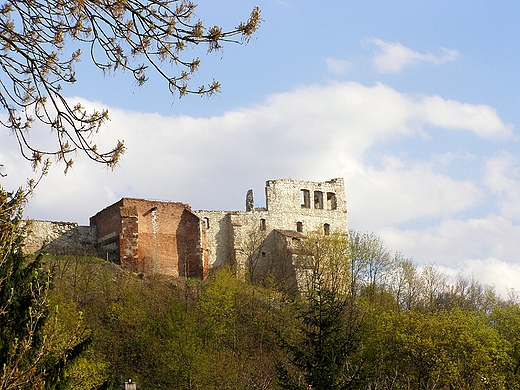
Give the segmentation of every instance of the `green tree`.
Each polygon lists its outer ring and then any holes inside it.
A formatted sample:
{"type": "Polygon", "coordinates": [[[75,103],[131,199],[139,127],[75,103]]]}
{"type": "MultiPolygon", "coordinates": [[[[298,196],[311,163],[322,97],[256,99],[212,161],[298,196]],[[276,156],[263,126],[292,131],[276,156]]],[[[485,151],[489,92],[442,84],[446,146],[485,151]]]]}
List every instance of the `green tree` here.
{"type": "Polygon", "coordinates": [[[283,366],[279,367],[279,384],[284,388],[305,389],[307,384],[317,390],[347,389],[354,379],[354,375],[349,371],[350,365],[348,359],[357,349],[357,337],[355,332],[349,332],[346,321],[348,301],[341,297],[336,291],[318,286],[312,293],[306,294],[304,301],[297,304],[296,315],[300,323],[299,329],[302,340],[291,343],[282,338],[281,346],[288,352],[290,363],[304,376],[304,382],[291,375],[290,370],[283,366]]]}
{"type": "Polygon", "coordinates": [[[468,389],[502,388],[505,380],[504,369],[508,361],[507,344],[490,325],[487,318],[481,313],[455,308],[451,310],[440,310],[435,312],[405,311],[394,310],[383,313],[379,318],[375,331],[370,340],[371,347],[378,351],[379,358],[373,365],[373,371],[376,377],[372,385],[378,388],[406,388],[429,389],[445,388],[468,389]]]}
{"type": "Polygon", "coordinates": [[[373,298],[377,293],[385,290],[390,282],[391,277],[395,267],[394,259],[389,253],[381,239],[372,233],[361,233],[351,229],[349,232],[349,256],[351,267],[351,275],[353,287],[353,292],[361,294],[369,298],[373,298]]]}
{"type": "Polygon", "coordinates": [[[392,292],[398,307],[403,310],[410,310],[418,307],[419,303],[421,300],[422,282],[419,274],[413,262],[409,259],[403,258],[401,254],[397,253],[395,259],[396,268],[393,275],[392,292]]]}
{"type": "Polygon", "coordinates": [[[358,367],[354,361],[359,345],[359,330],[363,323],[364,313],[358,303],[356,280],[352,272],[353,268],[348,237],[339,235],[330,236],[311,236],[302,243],[299,256],[311,261],[311,267],[307,276],[306,290],[301,292],[301,297],[296,297],[293,307],[298,322],[295,335],[286,335],[283,330],[279,332],[281,346],[287,352],[289,365],[280,365],[278,371],[278,382],[283,388],[294,389],[305,389],[309,386],[316,390],[353,388],[358,376],[358,367]]]}
{"type": "Polygon", "coordinates": [[[499,333],[509,344],[508,353],[510,357],[509,363],[507,367],[507,389],[517,389],[520,385],[520,307],[517,302],[504,305],[496,305],[491,316],[492,322],[494,327],[499,333]]]}
{"type": "Polygon", "coordinates": [[[8,116],[0,122],[16,136],[23,155],[36,166],[49,163],[45,157],[52,156],[64,161],[67,169],[72,163],[72,153],[83,150],[91,159],[114,167],[124,149],[122,140],[110,151],[100,151],[90,138],[108,118],[108,112],[95,110],[89,113],[79,104],[72,104],[62,94],[63,84],[73,84],[76,80],[74,65],[81,57],[81,49],[87,49],[94,65],[104,72],[129,71],[139,86],[148,80],[147,72],[151,69],[164,78],[170,91],[182,97],[187,94],[211,94],[220,90],[218,81],[192,88],[189,81],[200,65],[200,59],[186,54],[186,49],[205,43],[209,52],[221,49],[224,42],[247,42],[261,23],[260,10],[255,7],[247,21],[228,31],[216,25],[207,28],[193,15],[196,5],[188,0],[25,0],[21,1],[7,0],[0,7],[0,68],[0,105],[8,116]],[[32,145],[27,134],[34,120],[49,126],[56,137],[55,149],[43,150],[41,146],[32,145]],[[164,68],[165,64],[179,71],[172,74],[164,68]]]}
{"type": "Polygon", "coordinates": [[[75,359],[88,343],[88,339],[82,339],[83,334],[80,330],[67,340],[63,340],[58,349],[56,342],[58,332],[45,332],[44,327],[49,317],[49,304],[50,274],[43,271],[40,266],[41,256],[30,262],[23,253],[24,225],[22,214],[26,194],[21,190],[14,193],[6,192],[0,189],[0,389],[49,388],[57,388],[59,381],[63,376],[65,366],[75,359]]]}
{"type": "Polygon", "coordinates": [[[199,325],[198,329],[205,362],[209,362],[211,369],[205,376],[207,385],[220,389],[271,389],[275,375],[275,364],[280,352],[276,346],[276,341],[272,330],[276,327],[287,326],[291,313],[286,312],[281,301],[282,294],[272,289],[248,284],[236,276],[236,271],[229,266],[212,273],[201,292],[200,299],[196,306],[196,311],[199,325]]]}

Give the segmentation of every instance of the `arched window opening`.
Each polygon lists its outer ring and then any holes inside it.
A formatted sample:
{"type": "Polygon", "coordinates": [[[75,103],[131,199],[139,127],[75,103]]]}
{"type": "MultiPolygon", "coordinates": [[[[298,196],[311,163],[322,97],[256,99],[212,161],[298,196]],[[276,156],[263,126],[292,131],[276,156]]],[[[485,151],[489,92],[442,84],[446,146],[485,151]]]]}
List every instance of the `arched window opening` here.
{"type": "Polygon", "coordinates": [[[330,233],[330,224],[325,223],[323,226],[324,230],[324,235],[329,235],[330,233]]]}
{"type": "Polygon", "coordinates": [[[209,229],[210,228],[210,224],[209,219],[208,217],[203,217],[202,219],[204,223],[206,229],[209,229]]]}
{"type": "Polygon", "coordinates": [[[296,224],[296,228],[297,232],[303,232],[303,223],[299,221],[296,224]]]}

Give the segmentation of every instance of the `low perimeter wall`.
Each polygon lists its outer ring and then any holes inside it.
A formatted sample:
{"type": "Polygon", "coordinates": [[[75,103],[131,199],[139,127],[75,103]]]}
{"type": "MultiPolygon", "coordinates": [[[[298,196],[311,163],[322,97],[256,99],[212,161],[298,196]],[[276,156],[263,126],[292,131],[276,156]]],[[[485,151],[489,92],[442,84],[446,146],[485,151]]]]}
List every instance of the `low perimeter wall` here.
{"type": "Polygon", "coordinates": [[[33,220],[28,222],[28,234],[25,240],[24,252],[29,253],[35,253],[41,251],[54,254],[77,254],[92,253],[94,250],[94,244],[96,240],[95,228],[87,226],[79,226],[74,222],[63,222],[33,220]]]}

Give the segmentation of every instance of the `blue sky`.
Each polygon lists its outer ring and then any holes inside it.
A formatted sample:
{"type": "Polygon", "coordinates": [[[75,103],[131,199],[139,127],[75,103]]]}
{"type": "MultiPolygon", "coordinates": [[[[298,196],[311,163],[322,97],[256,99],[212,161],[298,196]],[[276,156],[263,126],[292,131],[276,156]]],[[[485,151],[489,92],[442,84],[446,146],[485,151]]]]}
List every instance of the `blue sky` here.
{"type": "MultiPolygon", "coordinates": [[[[398,250],[419,265],[433,262],[450,275],[474,276],[503,293],[509,288],[520,288],[520,157],[518,140],[520,119],[520,3],[513,1],[322,1],[225,1],[200,3],[196,13],[208,26],[215,23],[231,29],[246,18],[255,4],[262,8],[263,25],[247,46],[227,45],[222,52],[207,55],[204,46],[188,52],[203,59],[194,83],[222,82],[222,93],[211,98],[186,97],[179,100],[169,95],[166,84],[154,76],[143,88],[136,87],[128,73],[105,77],[84,59],[77,67],[78,83],[64,91],[73,100],[80,100],[90,107],[108,107],[112,121],[99,133],[100,142],[109,145],[122,138],[129,149],[113,173],[78,156],[73,170],[64,177],[61,166],[55,167],[39,186],[26,212],[30,218],[75,221],[86,225],[90,216],[124,196],[187,202],[195,209],[243,210],[246,190],[254,188],[258,207],[263,205],[263,188],[266,180],[282,178],[323,181],[336,177],[345,177],[350,227],[382,236],[391,251],[398,250]]],[[[9,174],[1,183],[6,188],[18,187],[31,173],[28,165],[17,155],[14,141],[6,131],[0,134],[0,156],[9,174]]],[[[36,142],[50,142],[47,130],[36,126],[31,136],[36,142]]]]}

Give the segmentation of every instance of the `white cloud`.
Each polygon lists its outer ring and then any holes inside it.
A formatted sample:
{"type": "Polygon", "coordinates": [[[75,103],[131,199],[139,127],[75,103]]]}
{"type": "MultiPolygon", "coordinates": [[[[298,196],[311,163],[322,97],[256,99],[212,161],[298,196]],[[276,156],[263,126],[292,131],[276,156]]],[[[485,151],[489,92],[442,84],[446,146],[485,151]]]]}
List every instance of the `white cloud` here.
{"type": "MultiPolygon", "coordinates": [[[[42,185],[41,194],[45,194],[47,204],[31,208],[51,210],[50,199],[55,199],[55,213],[70,208],[66,215],[88,216],[100,206],[113,200],[113,196],[138,196],[185,201],[201,208],[241,208],[244,188],[256,184],[260,193],[265,179],[289,177],[323,180],[338,176],[345,176],[349,185],[348,192],[358,219],[375,223],[374,228],[390,221],[403,222],[426,216],[438,216],[472,207],[482,195],[472,181],[455,179],[439,172],[435,164],[428,163],[429,156],[417,164],[392,155],[391,149],[378,166],[365,160],[368,152],[376,145],[404,137],[411,139],[425,134],[424,126],[465,128],[479,136],[510,134],[511,130],[490,107],[443,100],[438,97],[412,97],[381,84],[369,87],[352,82],[321,86],[305,86],[290,92],[273,95],[261,105],[230,111],[221,116],[209,118],[171,117],[110,109],[111,122],[102,131],[99,142],[107,147],[113,145],[119,139],[124,139],[128,149],[119,168],[112,174],[82,158],[77,161],[72,172],[63,179],[60,169],[55,169],[42,185]],[[98,200],[97,205],[80,209],[72,205],[76,199],[72,194],[81,188],[86,203],[98,200]],[[71,194],[59,200],[60,194],[52,189],[65,186],[61,192],[71,194]],[[488,118],[476,122],[473,116],[488,118]],[[112,193],[109,198],[105,188],[110,188],[112,193]]],[[[18,169],[18,163],[12,164],[6,160],[8,170],[18,169]]],[[[9,179],[25,177],[14,170],[9,179]]],[[[17,156],[16,148],[9,147],[13,158],[17,156]]],[[[34,203],[43,202],[43,196],[35,198],[34,203]]],[[[100,104],[85,102],[86,108],[100,104]]]]}
{"type": "Polygon", "coordinates": [[[379,50],[374,52],[373,62],[377,71],[381,73],[398,73],[408,66],[415,65],[422,62],[438,65],[455,60],[460,56],[458,50],[450,50],[445,48],[441,48],[442,54],[437,56],[429,52],[424,54],[415,51],[405,46],[398,42],[390,43],[376,38],[365,40],[365,45],[373,45],[377,46],[379,50]]]}
{"type": "Polygon", "coordinates": [[[520,243],[517,238],[520,234],[520,227],[505,217],[494,214],[490,214],[482,218],[459,219],[447,218],[438,224],[421,230],[402,230],[395,227],[388,227],[383,234],[387,241],[395,243],[400,249],[407,250],[413,248],[413,252],[420,251],[421,261],[448,265],[464,259],[472,259],[499,258],[514,262],[520,262],[517,256],[520,250],[520,243]]]}
{"type": "Polygon", "coordinates": [[[459,129],[470,129],[480,136],[488,138],[504,138],[512,136],[512,125],[505,125],[497,114],[496,110],[486,105],[474,105],[451,100],[445,100],[438,96],[434,96],[424,98],[419,109],[425,110],[422,115],[426,121],[433,125],[446,128],[459,129]]]}
{"type": "Polygon", "coordinates": [[[437,172],[434,164],[405,162],[395,157],[385,157],[384,168],[378,169],[372,166],[365,166],[361,174],[354,176],[347,176],[346,187],[355,188],[350,194],[349,200],[352,205],[351,210],[355,215],[352,219],[355,223],[357,228],[363,230],[375,229],[385,226],[392,225],[427,217],[440,217],[452,214],[473,207],[482,197],[482,193],[476,184],[469,180],[457,180],[437,172]]]}
{"type": "Polygon", "coordinates": [[[381,235],[390,248],[396,248],[419,263],[434,263],[451,275],[461,274],[465,276],[474,276],[484,284],[493,284],[501,294],[505,295],[508,288],[514,288],[520,292],[520,260],[517,255],[520,251],[520,227],[505,217],[494,214],[490,214],[482,218],[474,218],[466,220],[448,218],[437,225],[420,230],[402,230],[396,227],[389,227],[382,229],[381,235]]]}
{"type": "Polygon", "coordinates": [[[503,297],[507,297],[508,293],[513,289],[516,293],[520,293],[520,264],[496,258],[487,258],[483,259],[474,259],[465,261],[460,274],[467,275],[474,275],[481,283],[494,286],[497,292],[503,297]]]}
{"type": "Polygon", "coordinates": [[[488,159],[485,164],[483,182],[490,190],[490,191],[498,196],[497,203],[500,209],[502,215],[516,220],[520,219],[520,168],[518,164],[518,158],[506,152],[502,152],[498,156],[494,156],[488,159]]]}
{"type": "Polygon", "coordinates": [[[335,74],[335,75],[342,76],[344,75],[351,69],[352,65],[351,63],[345,60],[335,59],[336,58],[327,57],[325,60],[328,70],[335,74]]]}
{"type": "MultiPolygon", "coordinates": [[[[494,139],[510,138],[514,129],[502,121],[495,110],[486,105],[473,105],[432,96],[410,96],[380,83],[370,87],[352,82],[303,86],[291,92],[275,94],[259,105],[230,111],[221,116],[209,118],[175,117],[110,109],[111,120],[99,136],[105,146],[113,145],[119,139],[124,139],[128,150],[114,173],[79,156],[70,173],[64,177],[61,169],[54,169],[38,188],[27,212],[30,217],[75,221],[85,224],[90,216],[124,196],[187,202],[194,208],[233,210],[243,209],[246,190],[254,188],[258,205],[262,205],[264,180],[290,177],[309,180],[326,180],[336,177],[345,177],[350,224],[354,228],[382,235],[390,248],[396,249],[420,262],[435,262],[449,269],[478,272],[479,279],[491,275],[503,285],[511,285],[502,274],[504,267],[510,267],[508,275],[517,275],[517,255],[520,251],[520,227],[514,224],[510,216],[520,216],[520,190],[517,156],[505,154],[485,158],[480,153],[480,147],[494,139]],[[461,153],[454,137],[442,150],[427,147],[451,131],[468,131],[461,153]],[[475,176],[456,170],[457,163],[464,160],[475,166],[475,176]],[[400,149],[400,141],[406,142],[406,151],[421,147],[421,153],[412,159],[400,149]],[[501,216],[484,207],[483,200],[500,204],[501,216]],[[463,219],[459,215],[476,211],[485,217],[463,219]],[[418,229],[416,221],[423,223],[418,229]]],[[[29,165],[19,157],[13,138],[0,131],[1,154],[9,175],[1,181],[5,188],[16,188],[30,173],[29,165]]],[[[40,133],[34,133],[33,139],[37,141],[40,133]]],[[[85,102],[87,107],[97,104],[85,102]]]]}

